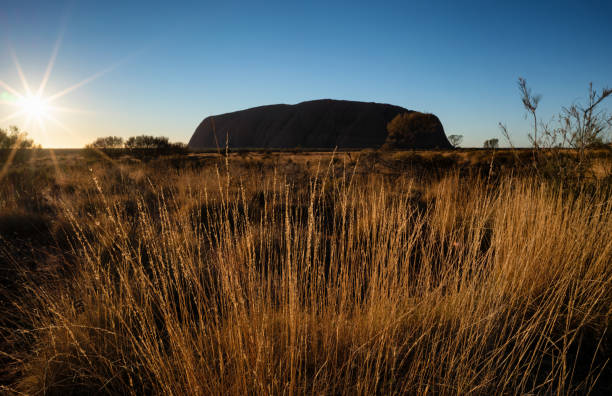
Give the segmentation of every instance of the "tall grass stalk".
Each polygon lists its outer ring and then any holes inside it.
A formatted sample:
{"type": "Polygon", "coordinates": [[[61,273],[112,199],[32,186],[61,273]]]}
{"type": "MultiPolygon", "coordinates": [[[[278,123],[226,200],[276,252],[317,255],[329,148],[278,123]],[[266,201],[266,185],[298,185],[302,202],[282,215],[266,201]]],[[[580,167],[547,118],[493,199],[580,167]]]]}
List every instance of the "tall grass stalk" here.
{"type": "Polygon", "coordinates": [[[78,267],[71,280],[27,284],[28,293],[14,301],[28,325],[12,336],[29,347],[22,355],[12,355],[17,380],[4,390],[37,394],[101,393],[136,394],[467,394],[588,393],[609,373],[609,329],[612,300],[612,204],[603,188],[589,195],[570,193],[526,179],[506,178],[494,189],[481,179],[463,179],[453,173],[435,182],[404,178],[391,182],[346,171],[343,175],[323,168],[312,176],[306,187],[294,185],[286,176],[270,175],[191,174],[183,175],[181,188],[170,189],[151,183],[152,195],[135,194],[135,211],[113,198],[111,181],[96,181],[98,216],[87,221],[72,204],[63,206],[75,232],[71,247],[78,267]]]}

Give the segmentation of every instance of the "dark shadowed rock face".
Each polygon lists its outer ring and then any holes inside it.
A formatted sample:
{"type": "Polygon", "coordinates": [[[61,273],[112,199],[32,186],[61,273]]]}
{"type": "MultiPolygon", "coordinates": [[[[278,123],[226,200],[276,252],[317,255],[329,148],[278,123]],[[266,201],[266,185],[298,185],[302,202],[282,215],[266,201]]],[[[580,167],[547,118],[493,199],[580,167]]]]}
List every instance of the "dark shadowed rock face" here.
{"type": "MultiPolygon", "coordinates": [[[[238,148],[292,148],[296,147],[309,148],[376,148],[383,145],[387,137],[387,124],[399,113],[414,113],[404,108],[386,104],[324,99],[304,102],[294,105],[281,104],[264,106],[208,117],[199,125],[189,142],[189,147],[195,149],[225,147],[227,136],[229,140],[229,147],[238,148]]],[[[429,136],[425,146],[415,142],[414,148],[451,148],[441,125],[430,132],[436,136],[429,136]]]]}

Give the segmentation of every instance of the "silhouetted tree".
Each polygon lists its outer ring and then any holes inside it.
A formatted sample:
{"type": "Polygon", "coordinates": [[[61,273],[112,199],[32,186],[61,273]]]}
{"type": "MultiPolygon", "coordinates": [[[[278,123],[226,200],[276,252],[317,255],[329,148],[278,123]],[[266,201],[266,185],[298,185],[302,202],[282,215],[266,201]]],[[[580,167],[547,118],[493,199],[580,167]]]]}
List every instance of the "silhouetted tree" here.
{"type": "Polygon", "coordinates": [[[124,144],[123,138],[115,136],[109,136],[103,137],[98,138],[93,142],[86,147],[90,148],[122,148],[124,144]]]}
{"type": "Polygon", "coordinates": [[[131,149],[166,149],[172,146],[169,141],[169,137],[158,136],[143,135],[139,136],[131,137],[125,142],[125,147],[131,149]]]}
{"type": "Polygon", "coordinates": [[[484,141],[483,147],[487,149],[497,149],[499,146],[499,140],[496,138],[492,138],[494,139],[489,139],[484,141]]]}
{"type": "MultiPolygon", "coordinates": [[[[559,122],[544,123],[538,120],[536,110],[541,97],[532,94],[524,78],[519,78],[518,83],[522,102],[524,107],[533,120],[532,132],[528,133],[528,138],[533,148],[533,167],[538,173],[561,179],[579,181],[592,171],[592,164],[593,160],[588,154],[587,149],[597,147],[610,149],[609,143],[612,142],[612,115],[601,109],[602,103],[612,95],[612,89],[605,88],[597,92],[590,83],[586,103],[575,103],[570,106],[562,108],[558,116],[553,119],[559,122]],[[569,155],[558,148],[571,148],[576,150],[576,155],[569,155]]],[[[499,123],[503,135],[514,149],[507,127],[503,123],[499,123]]],[[[517,151],[513,150],[519,163],[517,151]]]]}
{"type": "Polygon", "coordinates": [[[528,87],[524,78],[519,77],[518,82],[519,89],[521,93],[521,98],[523,105],[525,109],[531,116],[533,120],[533,135],[529,134],[528,136],[535,150],[538,148],[538,124],[536,111],[540,100],[541,100],[541,95],[533,95],[528,87]]]}
{"type": "Polygon", "coordinates": [[[27,132],[22,131],[16,126],[10,126],[6,129],[0,128],[0,149],[19,149],[34,148],[36,147],[33,140],[27,137],[27,132]]]}
{"type": "Polygon", "coordinates": [[[608,114],[604,111],[599,111],[599,106],[604,100],[612,95],[612,89],[608,88],[603,88],[600,93],[593,89],[592,83],[589,83],[589,90],[588,99],[586,104],[572,104],[571,106],[563,108],[559,118],[562,126],[553,132],[561,136],[561,140],[566,140],[568,145],[578,150],[580,155],[583,155],[585,149],[591,147],[597,147],[611,142],[612,138],[612,115],[608,114]]]}
{"type": "Polygon", "coordinates": [[[447,137],[449,141],[453,147],[458,148],[460,145],[463,139],[463,135],[451,135],[447,137]]]}
{"type": "Polygon", "coordinates": [[[407,112],[395,116],[387,125],[388,135],[383,148],[431,148],[447,146],[447,142],[440,142],[440,136],[445,136],[439,120],[435,115],[427,113],[413,112],[407,112]]]}

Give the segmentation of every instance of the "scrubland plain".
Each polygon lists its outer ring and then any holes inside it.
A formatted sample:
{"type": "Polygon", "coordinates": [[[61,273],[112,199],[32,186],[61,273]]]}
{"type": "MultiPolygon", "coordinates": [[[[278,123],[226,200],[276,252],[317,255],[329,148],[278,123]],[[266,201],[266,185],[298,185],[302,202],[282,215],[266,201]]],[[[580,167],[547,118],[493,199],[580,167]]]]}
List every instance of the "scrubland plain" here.
{"type": "Polygon", "coordinates": [[[610,323],[612,311],[612,191],[609,156],[599,155],[590,177],[575,184],[516,166],[515,157],[505,151],[383,152],[367,150],[359,152],[263,152],[209,153],[152,157],[117,151],[99,155],[84,151],[44,153],[5,168],[0,187],[0,385],[6,394],[351,394],[609,394],[612,390],[610,323]]]}

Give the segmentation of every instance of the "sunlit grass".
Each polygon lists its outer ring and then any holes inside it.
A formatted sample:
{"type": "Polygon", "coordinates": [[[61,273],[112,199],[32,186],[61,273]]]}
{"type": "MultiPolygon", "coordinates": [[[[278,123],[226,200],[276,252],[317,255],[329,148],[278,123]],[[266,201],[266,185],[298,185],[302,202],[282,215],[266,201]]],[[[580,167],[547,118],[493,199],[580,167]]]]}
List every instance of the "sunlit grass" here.
{"type": "Polygon", "coordinates": [[[388,180],[372,175],[360,175],[341,163],[318,163],[302,174],[279,170],[262,172],[234,166],[158,172],[146,166],[121,164],[85,173],[74,169],[67,179],[79,186],[68,201],[61,193],[55,202],[69,226],[73,265],[67,276],[44,281],[26,274],[25,294],[14,297],[15,316],[25,323],[18,331],[2,333],[29,347],[8,353],[15,373],[9,387],[15,392],[57,394],[72,392],[124,394],[470,394],[588,393],[606,380],[610,343],[608,332],[612,302],[612,218],[609,185],[587,192],[572,192],[528,178],[506,177],[491,185],[479,177],[463,178],[451,172],[441,178],[423,179],[406,176],[388,180]]]}

